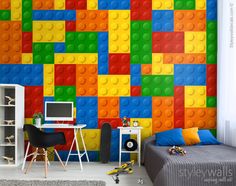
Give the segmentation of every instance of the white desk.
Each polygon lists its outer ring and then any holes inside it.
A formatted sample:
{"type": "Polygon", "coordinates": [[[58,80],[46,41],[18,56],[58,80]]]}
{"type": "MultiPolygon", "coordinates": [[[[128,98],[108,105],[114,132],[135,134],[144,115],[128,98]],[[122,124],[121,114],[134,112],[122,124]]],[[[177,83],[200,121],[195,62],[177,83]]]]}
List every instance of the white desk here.
{"type": "MultiPolygon", "coordinates": [[[[74,129],[74,136],[67,158],[65,166],[68,164],[69,157],[73,155],[74,155],[78,156],[80,164],[81,170],[83,170],[82,162],[81,158],[85,155],[86,155],[87,162],[89,162],[89,158],[88,155],[84,141],[82,133],[82,129],[86,127],[86,124],[73,125],[71,124],[42,124],[44,125],[35,126],[41,129],[74,129]],[[84,153],[81,154],[79,148],[79,144],[76,136],[77,136],[78,131],[79,132],[84,149],[84,153]],[[72,154],[71,152],[74,145],[75,143],[76,145],[77,152],[76,154],[72,154]]],[[[30,145],[30,142],[28,142],[25,156],[23,161],[22,170],[24,169],[26,160],[27,158],[28,157],[33,155],[33,152],[32,154],[28,154],[29,149],[30,145]]]]}

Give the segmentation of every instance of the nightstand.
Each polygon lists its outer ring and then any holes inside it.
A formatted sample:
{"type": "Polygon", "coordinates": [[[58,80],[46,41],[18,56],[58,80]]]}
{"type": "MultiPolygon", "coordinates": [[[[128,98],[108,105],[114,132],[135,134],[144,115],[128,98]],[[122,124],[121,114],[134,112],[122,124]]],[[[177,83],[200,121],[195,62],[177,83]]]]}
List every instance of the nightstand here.
{"type": "Polygon", "coordinates": [[[121,165],[121,157],[122,153],[137,153],[138,157],[138,163],[140,167],[141,148],[141,131],[143,127],[118,127],[118,128],[120,131],[120,135],[119,152],[119,165],[121,165]],[[136,150],[134,151],[128,151],[122,148],[122,135],[128,135],[126,134],[133,135],[137,135],[137,142],[138,146],[136,150]]]}

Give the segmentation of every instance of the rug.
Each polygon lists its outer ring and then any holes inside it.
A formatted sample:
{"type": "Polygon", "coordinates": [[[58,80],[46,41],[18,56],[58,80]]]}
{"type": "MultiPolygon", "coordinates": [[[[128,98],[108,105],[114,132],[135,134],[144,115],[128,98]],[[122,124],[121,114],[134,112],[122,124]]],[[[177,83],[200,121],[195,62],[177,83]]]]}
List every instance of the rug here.
{"type": "Polygon", "coordinates": [[[0,186],[104,186],[107,184],[103,181],[89,180],[72,180],[74,181],[68,180],[2,180],[1,178],[0,182],[0,186]]]}

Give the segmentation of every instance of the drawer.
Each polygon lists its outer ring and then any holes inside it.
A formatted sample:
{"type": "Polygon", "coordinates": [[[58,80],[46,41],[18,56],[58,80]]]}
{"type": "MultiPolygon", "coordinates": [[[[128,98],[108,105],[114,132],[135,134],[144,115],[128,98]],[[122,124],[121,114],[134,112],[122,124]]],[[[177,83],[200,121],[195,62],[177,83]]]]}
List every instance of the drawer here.
{"type": "Polygon", "coordinates": [[[131,129],[122,129],[120,132],[123,134],[138,134],[139,130],[131,129]]]}

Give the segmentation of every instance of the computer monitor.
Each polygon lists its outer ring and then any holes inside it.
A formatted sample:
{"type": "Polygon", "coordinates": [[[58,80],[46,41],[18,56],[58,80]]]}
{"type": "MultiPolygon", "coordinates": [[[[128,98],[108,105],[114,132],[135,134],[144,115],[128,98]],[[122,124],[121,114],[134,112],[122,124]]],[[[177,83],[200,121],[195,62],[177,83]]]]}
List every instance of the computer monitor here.
{"type": "Polygon", "coordinates": [[[73,121],[73,102],[66,102],[50,101],[46,101],[45,104],[45,121],[73,121]]]}

